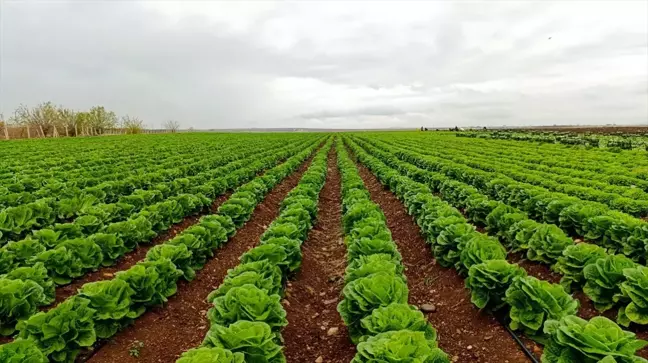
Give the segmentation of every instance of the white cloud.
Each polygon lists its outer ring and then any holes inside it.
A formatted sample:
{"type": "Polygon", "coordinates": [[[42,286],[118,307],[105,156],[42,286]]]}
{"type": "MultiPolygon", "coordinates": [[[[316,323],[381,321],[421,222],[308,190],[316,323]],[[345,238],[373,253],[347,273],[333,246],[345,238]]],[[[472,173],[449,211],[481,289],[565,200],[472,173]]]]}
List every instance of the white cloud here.
{"type": "Polygon", "coordinates": [[[180,119],[185,127],[209,128],[248,127],[415,127],[421,125],[496,125],[500,124],[648,123],[648,3],[639,1],[505,2],[248,2],[198,1],[88,2],[70,1],[44,2],[4,0],[0,13],[0,111],[9,114],[19,103],[34,104],[48,100],[78,108],[102,104],[121,113],[139,115],[155,126],[168,118],[180,119]]]}

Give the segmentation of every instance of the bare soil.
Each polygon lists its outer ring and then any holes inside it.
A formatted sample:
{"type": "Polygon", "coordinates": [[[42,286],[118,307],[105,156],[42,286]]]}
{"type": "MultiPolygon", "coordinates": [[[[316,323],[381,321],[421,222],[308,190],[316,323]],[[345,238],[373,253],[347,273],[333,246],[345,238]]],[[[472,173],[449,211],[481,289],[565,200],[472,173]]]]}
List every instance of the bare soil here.
{"type": "Polygon", "coordinates": [[[327,363],[348,363],[353,357],[356,351],[355,346],[349,339],[347,329],[336,309],[343,286],[343,279],[346,262],[342,228],[341,183],[335,151],[331,150],[328,159],[328,172],[326,182],[319,196],[319,210],[316,223],[302,246],[303,258],[300,270],[288,284],[283,304],[288,314],[289,325],[283,329],[285,352],[288,362],[314,362],[320,357],[327,363]]]}
{"type": "Polygon", "coordinates": [[[229,198],[231,191],[215,199],[210,207],[198,214],[185,217],[183,221],[173,225],[167,230],[153,238],[149,243],[141,244],[134,250],[126,254],[113,265],[101,268],[86,274],[84,276],[68,285],[57,287],[56,292],[55,304],[43,308],[42,310],[49,310],[77,292],[85,283],[100,281],[113,278],[115,273],[126,270],[145,258],[148,251],[155,246],[164,243],[183,231],[199,222],[200,218],[205,215],[215,212],[221,204],[229,198]]]}
{"type": "Polygon", "coordinates": [[[511,263],[516,263],[526,271],[528,275],[536,278],[542,280],[557,284],[560,283],[561,275],[556,273],[552,271],[548,265],[526,259],[525,253],[521,252],[515,253],[509,253],[507,257],[507,261],[511,263]]]}
{"type": "Polygon", "coordinates": [[[428,319],[437,330],[439,346],[456,362],[469,362],[496,363],[505,362],[514,363],[530,361],[501,324],[491,315],[477,309],[470,301],[470,294],[464,287],[464,279],[453,269],[446,269],[437,264],[417,225],[407,212],[404,206],[393,193],[385,190],[373,174],[363,166],[358,165],[362,177],[371,194],[373,201],[379,204],[386,216],[388,225],[403,257],[410,294],[410,303],[419,306],[423,304],[434,304],[436,311],[428,314],[428,319]]]}
{"type": "Polygon", "coordinates": [[[222,283],[228,269],[235,267],[239,263],[238,258],[245,252],[256,245],[267,227],[278,214],[281,202],[290,190],[296,186],[312,159],[308,159],[298,171],[289,176],[276,186],[256,208],[250,220],[220,249],[216,252],[216,256],[207,262],[203,269],[197,272],[196,279],[190,282],[180,281],[177,293],[171,297],[166,305],[149,310],[132,325],[119,333],[104,345],[98,347],[88,360],[95,363],[160,362],[174,362],[182,352],[200,345],[210,326],[206,314],[211,305],[206,301],[207,296],[222,283]],[[141,345],[138,358],[133,357],[128,350],[141,345]]]}

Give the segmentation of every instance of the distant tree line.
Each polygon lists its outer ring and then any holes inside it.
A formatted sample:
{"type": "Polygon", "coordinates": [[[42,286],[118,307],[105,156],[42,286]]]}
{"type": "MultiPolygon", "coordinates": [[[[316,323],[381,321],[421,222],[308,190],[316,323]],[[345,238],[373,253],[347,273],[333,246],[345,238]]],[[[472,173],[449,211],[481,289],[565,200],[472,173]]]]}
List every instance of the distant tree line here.
{"type": "MultiPolygon", "coordinates": [[[[21,137],[33,138],[31,137],[89,136],[102,135],[118,129],[119,133],[134,134],[143,132],[145,128],[144,121],[140,118],[127,115],[119,117],[114,111],[110,111],[102,106],[95,106],[86,111],[79,111],[64,107],[55,105],[51,102],[44,102],[32,108],[22,104],[15,110],[13,116],[6,119],[0,115],[0,127],[3,131],[5,140],[10,138],[10,128],[20,128],[22,133],[27,133],[21,137]]],[[[164,122],[163,127],[171,132],[177,132],[179,128],[179,122],[172,120],[164,122]]]]}

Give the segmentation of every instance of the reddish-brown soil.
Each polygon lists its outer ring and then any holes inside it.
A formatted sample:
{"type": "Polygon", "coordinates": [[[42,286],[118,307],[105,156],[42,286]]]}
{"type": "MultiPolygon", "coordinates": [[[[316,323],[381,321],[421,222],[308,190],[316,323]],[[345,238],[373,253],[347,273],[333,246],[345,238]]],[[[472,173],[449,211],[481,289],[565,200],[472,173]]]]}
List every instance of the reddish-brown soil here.
{"type": "Polygon", "coordinates": [[[209,293],[220,285],[228,270],[239,263],[238,258],[245,252],[257,244],[262,233],[278,214],[281,202],[289,191],[296,186],[303,173],[310,164],[310,160],[302,165],[299,170],[288,177],[276,186],[256,208],[250,220],[220,250],[216,251],[216,256],[207,262],[203,269],[197,272],[196,279],[190,282],[180,281],[176,295],[172,296],[164,307],[153,308],[135,321],[134,325],[123,330],[105,344],[99,347],[88,361],[97,363],[106,362],[174,362],[183,351],[199,346],[210,326],[206,314],[211,305],[206,300],[209,293]],[[128,351],[138,346],[139,357],[135,358],[128,351]]]}
{"type": "Polygon", "coordinates": [[[71,284],[56,288],[56,299],[54,304],[43,308],[43,310],[48,310],[74,294],[86,283],[100,281],[113,278],[115,273],[126,270],[138,262],[144,259],[147,253],[152,247],[165,242],[173,238],[186,229],[199,222],[200,218],[205,215],[215,212],[221,204],[229,198],[231,191],[216,198],[210,207],[199,214],[185,217],[183,221],[173,225],[167,230],[153,238],[149,243],[139,245],[136,249],[126,254],[113,265],[101,268],[86,274],[81,278],[72,282],[71,284]]]}
{"type": "Polygon", "coordinates": [[[359,166],[361,175],[374,201],[379,204],[386,216],[388,225],[403,257],[410,294],[409,301],[413,305],[434,304],[437,311],[428,314],[428,319],[437,330],[439,346],[456,362],[488,362],[492,363],[507,362],[513,363],[530,361],[501,324],[491,315],[480,311],[470,301],[470,294],[464,287],[464,281],[455,270],[443,268],[437,265],[418,227],[408,214],[403,204],[390,192],[384,189],[375,176],[363,166],[359,166]]]}
{"type": "Polygon", "coordinates": [[[343,278],[346,262],[341,220],[342,216],[341,206],[340,175],[336,163],[336,153],[332,150],[329,155],[327,180],[319,196],[319,209],[317,222],[302,246],[303,258],[301,269],[288,284],[283,306],[287,310],[289,325],[283,329],[285,352],[288,362],[315,362],[320,356],[326,363],[348,363],[355,355],[355,346],[349,339],[347,330],[336,308],[343,285],[343,278]]]}
{"type": "Polygon", "coordinates": [[[508,262],[513,263],[517,263],[521,267],[525,269],[529,276],[530,276],[553,283],[560,283],[561,275],[556,273],[552,271],[548,265],[526,259],[525,253],[519,252],[517,253],[509,253],[507,259],[508,262]]]}

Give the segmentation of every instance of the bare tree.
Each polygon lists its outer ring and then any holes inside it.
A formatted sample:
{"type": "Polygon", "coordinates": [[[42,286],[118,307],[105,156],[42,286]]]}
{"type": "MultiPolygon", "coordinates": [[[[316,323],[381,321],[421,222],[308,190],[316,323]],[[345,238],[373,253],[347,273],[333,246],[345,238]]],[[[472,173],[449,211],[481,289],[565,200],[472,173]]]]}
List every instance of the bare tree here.
{"type": "Polygon", "coordinates": [[[163,127],[168,130],[170,130],[171,133],[174,133],[178,131],[180,127],[180,123],[178,121],[174,120],[168,120],[163,123],[163,127]]]}
{"type": "MultiPolygon", "coordinates": [[[[60,106],[57,111],[58,113],[57,124],[65,130],[65,136],[70,136],[70,129],[76,127],[77,118],[77,114],[74,110],[70,109],[64,108],[60,106]]],[[[76,132],[74,136],[77,136],[76,132]]]]}
{"type": "Polygon", "coordinates": [[[9,124],[8,126],[8,121],[4,119],[4,117],[1,113],[0,116],[0,127],[2,127],[4,131],[4,135],[6,140],[9,140],[9,134],[8,130],[9,124]]]}
{"type": "Polygon", "coordinates": [[[137,134],[141,133],[144,129],[144,121],[136,117],[132,117],[127,115],[122,117],[121,121],[121,125],[125,130],[127,134],[137,134]]]}

